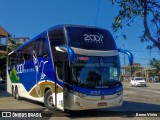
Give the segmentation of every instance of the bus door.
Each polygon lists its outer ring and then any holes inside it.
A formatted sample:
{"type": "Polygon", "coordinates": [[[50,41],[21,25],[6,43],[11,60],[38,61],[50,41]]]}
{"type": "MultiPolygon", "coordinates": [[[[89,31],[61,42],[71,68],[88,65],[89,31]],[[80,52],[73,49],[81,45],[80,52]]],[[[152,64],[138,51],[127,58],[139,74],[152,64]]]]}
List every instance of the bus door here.
{"type": "Polygon", "coordinates": [[[68,57],[66,52],[64,53],[60,52],[62,53],[60,53],[56,56],[59,56],[55,58],[57,59],[55,62],[55,77],[56,75],[55,82],[55,103],[57,108],[64,111],[65,109],[65,103],[64,98],[65,94],[64,89],[65,91],[65,83],[64,85],[66,78],[66,70],[65,66],[66,67],[68,63],[67,62],[68,59],[66,58],[68,57]]]}

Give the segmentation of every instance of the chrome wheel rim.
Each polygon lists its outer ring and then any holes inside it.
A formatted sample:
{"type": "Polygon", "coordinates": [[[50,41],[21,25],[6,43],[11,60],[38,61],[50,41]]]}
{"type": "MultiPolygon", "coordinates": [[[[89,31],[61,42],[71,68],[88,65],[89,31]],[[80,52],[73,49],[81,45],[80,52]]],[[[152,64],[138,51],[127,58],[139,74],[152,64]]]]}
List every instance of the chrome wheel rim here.
{"type": "Polygon", "coordinates": [[[53,104],[53,98],[52,94],[50,94],[47,99],[47,102],[50,107],[51,107],[55,106],[53,104]]]}

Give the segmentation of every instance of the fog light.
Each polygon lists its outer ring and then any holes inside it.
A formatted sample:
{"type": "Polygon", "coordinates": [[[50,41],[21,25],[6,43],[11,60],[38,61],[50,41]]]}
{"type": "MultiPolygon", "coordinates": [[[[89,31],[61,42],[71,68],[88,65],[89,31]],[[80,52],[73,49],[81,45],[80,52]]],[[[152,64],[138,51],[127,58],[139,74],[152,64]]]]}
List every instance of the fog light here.
{"type": "Polygon", "coordinates": [[[86,94],[81,93],[77,92],[73,92],[73,94],[79,97],[83,98],[87,96],[86,94]]]}
{"type": "Polygon", "coordinates": [[[83,105],[81,103],[77,102],[76,103],[77,105],[81,107],[83,107],[83,105]]]}

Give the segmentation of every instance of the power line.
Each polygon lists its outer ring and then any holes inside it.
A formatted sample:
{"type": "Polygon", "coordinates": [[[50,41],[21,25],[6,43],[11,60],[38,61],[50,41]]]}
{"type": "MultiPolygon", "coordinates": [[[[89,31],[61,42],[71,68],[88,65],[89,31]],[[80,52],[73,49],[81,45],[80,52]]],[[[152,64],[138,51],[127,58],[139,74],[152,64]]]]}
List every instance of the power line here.
{"type": "MultiPolygon", "coordinates": [[[[149,60],[153,58],[140,58],[134,57],[134,59],[138,59],[145,60],[149,60]]],[[[119,59],[123,59],[125,58],[121,58],[119,59]]]]}
{"type": "Polygon", "coordinates": [[[128,51],[137,52],[151,52],[149,53],[155,52],[160,53],[160,51],[142,51],[134,50],[130,50],[128,51]]]}
{"type": "Polygon", "coordinates": [[[99,0],[97,12],[95,21],[95,25],[96,27],[98,17],[99,11],[101,0],[99,0]]]}

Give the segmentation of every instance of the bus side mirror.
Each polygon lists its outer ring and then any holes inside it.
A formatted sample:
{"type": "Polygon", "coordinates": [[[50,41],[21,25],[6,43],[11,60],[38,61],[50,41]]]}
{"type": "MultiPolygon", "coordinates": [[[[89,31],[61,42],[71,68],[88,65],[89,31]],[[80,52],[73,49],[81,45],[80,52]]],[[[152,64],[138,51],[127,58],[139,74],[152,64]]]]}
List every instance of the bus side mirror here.
{"type": "Polygon", "coordinates": [[[118,51],[120,52],[128,55],[129,63],[131,65],[133,65],[133,56],[131,52],[127,50],[119,48],[118,51]]]}
{"type": "Polygon", "coordinates": [[[68,53],[69,65],[73,64],[74,62],[75,54],[72,48],[68,46],[64,46],[66,45],[62,46],[58,46],[54,48],[56,48],[56,50],[63,52],[67,52],[68,53]]]}

